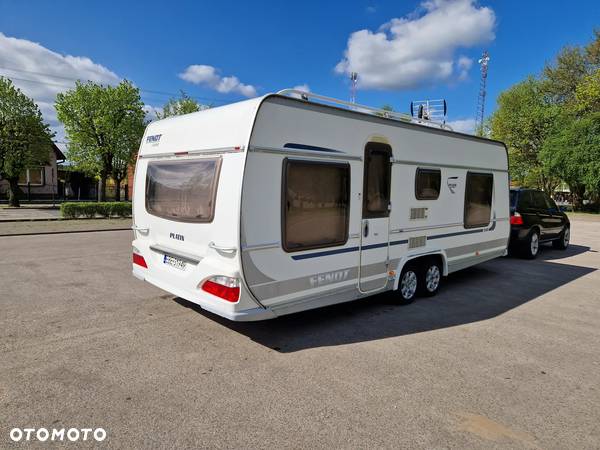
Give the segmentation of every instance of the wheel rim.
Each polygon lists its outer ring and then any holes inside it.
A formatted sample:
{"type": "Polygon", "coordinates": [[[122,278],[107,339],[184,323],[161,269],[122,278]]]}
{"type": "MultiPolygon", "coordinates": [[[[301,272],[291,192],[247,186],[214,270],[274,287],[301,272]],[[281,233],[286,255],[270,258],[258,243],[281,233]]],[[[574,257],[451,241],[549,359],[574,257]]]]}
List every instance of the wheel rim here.
{"type": "Polygon", "coordinates": [[[411,299],[414,295],[416,291],[417,287],[417,277],[414,271],[407,271],[402,278],[401,283],[401,293],[404,299],[411,299]]]}
{"type": "Polygon", "coordinates": [[[537,233],[533,233],[531,237],[530,247],[532,256],[533,255],[536,255],[539,249],[539,239],[537,233]]]}
{"type": "Polygon", "coordinates": [[[429,292],[434,292],[438,288],[441,276],[439,267],[437,265],[433,265],[428,268],[426,273],[425,280],[426,287],[429,292]]]}
{"type": "Polygon", "coordinates": [[[563,239],[563,243],[565,247],[569,245],[570,239],[570,229],[568,228],[566,228],[564,232],[563,239]]]}

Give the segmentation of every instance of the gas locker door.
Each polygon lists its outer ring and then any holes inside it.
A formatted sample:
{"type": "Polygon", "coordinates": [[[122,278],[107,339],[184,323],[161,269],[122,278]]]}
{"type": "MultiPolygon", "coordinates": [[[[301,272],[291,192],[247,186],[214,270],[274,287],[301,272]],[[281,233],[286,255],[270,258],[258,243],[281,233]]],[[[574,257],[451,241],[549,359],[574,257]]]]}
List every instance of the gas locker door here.
{"type": "Polygon", "coordinates": [[[361,230],[359,290],[364,293],[383,289],[387,283],[388,272],[389,228],[392,149],[388,144],[369,142],[365,148],[363,190],[362,223],[361,230]]]}

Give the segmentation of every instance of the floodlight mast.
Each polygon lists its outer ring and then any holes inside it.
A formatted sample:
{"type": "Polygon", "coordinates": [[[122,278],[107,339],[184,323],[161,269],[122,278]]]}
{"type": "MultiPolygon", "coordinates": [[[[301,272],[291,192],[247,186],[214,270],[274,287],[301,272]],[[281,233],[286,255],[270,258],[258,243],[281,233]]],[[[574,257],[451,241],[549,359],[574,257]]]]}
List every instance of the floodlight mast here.
{"type": "Polygon", "coordinates": [[[490,59],[488,52],[484,51],[481,58],[478,60],[481,70],[480,88],[479,90],[477,106],[476,117],[476,128],[475,130],[477,134],[483,134],[483,126],[485,109],[486,89],[488,71],[488,67],[490,59]]]}

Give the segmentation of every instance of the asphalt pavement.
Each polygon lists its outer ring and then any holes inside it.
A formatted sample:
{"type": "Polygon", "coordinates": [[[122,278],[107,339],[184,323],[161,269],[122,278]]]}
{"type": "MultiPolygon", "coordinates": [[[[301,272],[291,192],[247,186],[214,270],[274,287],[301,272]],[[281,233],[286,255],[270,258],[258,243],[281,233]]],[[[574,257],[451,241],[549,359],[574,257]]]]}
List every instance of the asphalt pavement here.
{"type": "MultiPolygon", "coordinates": [[[[400,307],[387,295],[257,323],[230,323],[130,276],[131,231],[0,237],[0,448],[23,446],[8,439],[13,427],[103,427],[108,435],[98,448],[429,448],[505,448],[600,449],[600,233],[599,222],[572,220],[572,245],[566,252],[545,248],[535,262],[503,257],[449,276],[439,295],[400,307]]],[[[78,449],[93,442],[64,443],[78,449]]]]}

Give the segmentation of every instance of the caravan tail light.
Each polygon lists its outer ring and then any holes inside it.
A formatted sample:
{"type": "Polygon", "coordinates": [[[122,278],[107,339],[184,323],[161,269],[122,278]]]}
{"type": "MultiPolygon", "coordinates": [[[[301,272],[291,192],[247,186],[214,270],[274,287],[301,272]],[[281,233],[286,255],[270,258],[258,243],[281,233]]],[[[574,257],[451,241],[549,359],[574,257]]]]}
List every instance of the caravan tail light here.
{"type": "Polygon", "coordinates": [[[200,288],[204,291],[230,302],[236,302],[239,300],[240,288],[239,279],[225,276],[214,276],[201,283],[200,288]]]}
{"type": "Polygon", "coordinates": [[[144,258],[135,247],[133,250],[132,260],[133,264],[136,264],[144,268],[148,267],[144,258]]]}
{"type": "Polygon", "coordinates": [[[513,225],[523,225],[523,219],[521,215],[517,212],[515,212],[510,218],[510,224],[513,225]]]}

